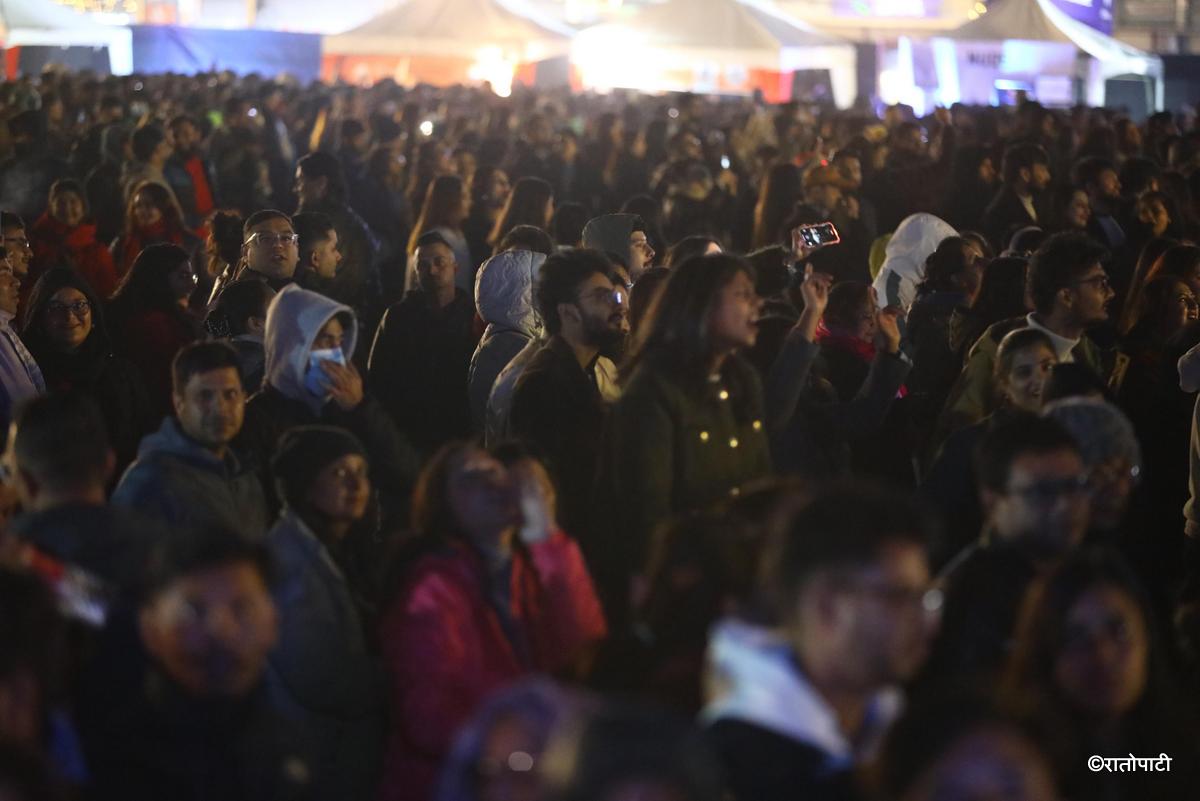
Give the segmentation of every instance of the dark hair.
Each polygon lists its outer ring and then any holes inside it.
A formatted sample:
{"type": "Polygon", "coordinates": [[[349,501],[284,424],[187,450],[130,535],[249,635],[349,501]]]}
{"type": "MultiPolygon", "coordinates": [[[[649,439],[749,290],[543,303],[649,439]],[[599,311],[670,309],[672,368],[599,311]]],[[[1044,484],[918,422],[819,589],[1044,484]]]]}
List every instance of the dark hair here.
{"type": "Polygon", "coordinates": [[[644,361],[653,360],[662,369],[672,372],[690,382],[700,383],[706,379],[714,353],[710,330],[710,318],[722,288],[732,282],[738,273],[744,273],[754,282],[753,268],[742,258],[727,253],[694,258],[672,270],[641,328],[634,336],[631,354],[622,377],[632,376],[637,366],[644,361]]]}
{"type": "Polygon", "coordinates": [[[1049,237],[1031,258],[1027,274],[1029,293],[1037,313],[1048,314],[1053,310],[1058,292],[1080,278],[1093,265],[1106,259],[1109,253],[1103,246],[1084,234],[1073,232],[1062,232],[1049,237]]]}
{"type": "MultiPolygon", "coordinates": [[[[1129,330],[1134,308],[1138,301],[1137,298],[1155,266],[1165,253],[1182,245],[1179,241],[1171,237],[1152,237],[1145,242],[1138,257],[1131,280],[1126,291],[1118,324],[1118,331],[1123,333],[1129,330]]],[[[1182,254],[1173,258],[1182,258],[1182,254]]]]}
{"type": "Polygon", "coordinates": [[[1053,343],[1045,332],[1036,328],[1019,328],[1005,335],[998,346],[993,371],[993,376],[998,389],[1001,382],[1011,370],[1013,357],[1017,353],[1039,346],[1048,350],[1052,353],[1056,353],[1053,343]]]}
{"type": "Polygon", "coordinates": [[[237,264],[241,256],[241,250],[243,242],[243,228],[244,222],[240,214],[232,211],[218,210],[211,214],[208,221],[208,228],[216,246],[218,257],[227,264],[233,265],[237,264]]]}
{"type": "Polygon", "coordinates": [[[325,199],[334,203],[343,203],[346,196],[346,183],[340,163],[333,155],[320,151],[316,151],[303,156],[297,163],[297,169],[308,179],[326,178],[325,199]]]}
{"type": "MultiPolygon", "coordinates": [[[[1153,742],[1166,746],[1186,742],[1184,730],[1177,727],[1179,693],[1170,675],[1169,656],[1159,635],[1155,610],[1137,575],[1117,553],[1103,548],[1088,548],[1069,555],[1026,594],[1014,638],[1016,647],[1010,658],[1001,684],[1003,695],[1015,704],[1033,709],[1044,719],[1054,718],[1054,736],[1070,741],[1086,738],[1084,717],[1072,709],[1057,684],[1053,670],[1065,641],[1068,617],[1075,604],[1087,593],[1103,586],[1117,589],[1135,604],[1147,632],[1147,681],[1143,694],[1122,722],[1123,740],[1146,746],[1153,742]]],[[[1077,749],[1085,745],[1077,741],[1072,743],[1077,749]]]]}
{"type": "Polygon", "coordinates": [[[1011,146],[1006,149],[1003,156],[1002,169],[1003,180],[1005,184],[1014,184],[1019,178],[1019,172],[1023,169],[1032,169],[1036,164],[1049,165],[1049,158],[1047,152],[1042,146],[1031,143],[1019,143],[1011,146]]]}
{"type": "Polygon", "coordinates": [[[792,213],[796,204],[803,196],[802,185],[803,173],[795,164],[782,163],[772,166],[763,182],[755,209],[752,243],[752,247],[759,248],[778,244],[782,234],[782,226],[792,213]]]}
{"type": "Polygon", "coordinates": [[[747,259],[753,267],[756,277],[756,291],[760,297],[767,298],[775,297],[787,290],[792,281],[788,263],[792,257],[791,252],[781,245],[774,245],[761,248],[747,255],[747,259]]]}
{"type": "Polygon", "coordinates": [[[530,251],[549,256],[554,254],[555,250],[554,243],[549,235],[543,229],[530,225],[517,225],[506,234],[497,247],[497,252],[502,252],[513,249],[530,251]]]}
{"type": "Polygon", "coordinates": [[[694,256],[701,256],[705,255],[708,247],[712,244],[721,245],[718,241],[712,237],[701,235],[695,235],[683,238],[671,246],[666,257],[665,266],[669,268],[676,267],[694,256]]]}
{"type": "Polygon", "coordinates": [[[24,221],[18,214],[7,211],[0,211],[0,229],[15,228],[20,228],[24,229],[26,226],[24,221]]]}
{"type": "Polygon", "coordinates": [[[553,199],[553,187],[546,181],[539,178],[526,176],[519,179],[513,187],[489,237],[489,242],[495,248],[494,253],[501,252],[500,244],[510,230],[519,225],[528,225],[543,229],[548,223],[545,216],[547,204],[553,199]]]}
{"type": "Polygon", "coordinates": [[[169,121],[168,126],[173,132],[184,125],[191,125],[200,131],[201,127],[197,119],[191,115],[187,114],[178,114],[169,121]]]}
{"type": "Polygon", "coordinates": [[[663,267],[653,267],[643,272],[630,291],[630,322],[632,331],[637,332],[661,292],[663,287],[670,276],[670,271],[663,267]]]}
{"type": "Polygon", "coordinates": [[[1072,167],[1070,181],[1073,186],[1081,188],[1085,190],[1092,185],[1098,183],[1100,177],[1105,171],[1110,170],[1117,174],[1117,169],[1111,161],[1095,156],[1079,159],[1072,167]]]}
{"type": "Polygon", "coordinates": [[[77,393],[57,393],[31,399],[20,407],[15,417],[15,433],[12,446],[18,467],[34,476],[39,483],[55,489],[71,488],[88,485],[103,485],[108,478],[106,471],[111,450],[104,418],[95,402],[87,396],[77,393]]]}
{"type": "Polygon", "coordinates": [[[144,606],[151,603],[179,579],[202,572],[235,564],[247,564],[253,567],[268,588],[272,580],[272,567],[269,553],[265,545],[236,531],[217,524],[200,530],[184,529],[162,538],[152,547],[140,602],[144,606]]]}
{"type": "Polygon", "coordinates": [[[1130,197],[1138,197],[1149,187],[1150,183],[1158,178],[1161,173],[1161,169],[1153,160],[1138,156],[1131,156],[1125,160],[1120,169],[1119,176],[1123,195],[1130,197]]]}
{"type": "Polygon", "coordinates": [[[72,288],[84,295],[91,308],[91,332],[83,347],[95,347],[94,358],[108,359],[110,345],[102,303],[85,279],[72,268],[60,266],[48,269],[34,285],[22,313],[21,338],[39,361],[47,349],[52,349],[43,330],[43,320],[47,306],[57,292],[65,288],[72,288]]]}
{"type": "Polygon", "coordinates": [[[799,593],[816,572],[867,566],[878,560],[882,547],[899,541],[925,548],[935,534],[933,519],[909,497],[891,488],[864,481],[835,482],[817,491],[794,511],[785,522],[769,535],[762,561],[762,583],[767,589],[776,615],[782,620],[787,620],[799,593]]]}
{"type": "Polygon", "coordinates": [[[1079,448],[1071,434],[1059,423],[1052,419],[1022,412],[1016,412],[1011,415],[994,420],[982,437],[975,454],[976,475],[980,486],[1001,493],[1007,490],[1012,465],[1020,456],[1028,454],[1042,454],[1066,451],[1078,454],[1079,448]]]}
{"type": "Polygon", "coordinates": [[[937,247],[925,260],[925,276],[917,288],[920,294],[938,291],[952,291],[956,289],[952,279],[968,267],[964,255],[964,248],[968,245],[967,240],[960,236],[951,236],[942,240],[937,247]]]}
{"type": "Polygon", "coordinates": [[[858,281],[844,281],[832,287],[823,317],[829,326],[852,329],[856,326],[857,318],[864,306],[874,303],[871,296],[871,285],[858,281]]]}
{"type": "Polygon", "coordinates": [[[558,205],[552,218],[550,226],[550,232],[556,245],[564,247],[576,247],[582,240],[584,228],[590,218],[589,210],[582,204],[577,202],[566,202],[558,205]]]}
{"type": "Polygon", "coordinates": [[[63,178],[55,181],[51,186],[49,192],[49,197],[52,198],[61,193],[71,192],[77,195],[83,203],[85,210],[85,215],[87,208],[87,195],[82,185],[77,180],[69,178],[63,178]]]}
{"type": "Polygon", "coordinates": [[[232,368],[241,379],[240,362],[236,351],[224,342],[196,342],[186,346],[177,353],[172,362],[172,374],[173,390],[175,394],[182,395],[188,383],[194,376],[221,369],[232,368]]]}
{"type": "Polygon", "coordinates": [[[248,322],[251,317],[260,317],[265,319],[267,307],[276,293],[265,281],[254,279],[240,279],[226,285],[219,294],[214,305],[205,322],[205,327],[213,338],[222,339],[248,334],[248,322]]]}
{"type": "Polygon", "coordinates": [[[460,224],[463,216],[463,180],[456,175],[438,175],[428,186],[419,214],[408,243],[408,248],[410,255],[415,249],[417,240],[426,232],[436,227],[448,227],[452,224],[460,224]]]}
{"type": "Polygon", "coordinates": [[[1102,378],[1089,366],[1080,362],[1067,362],[1054,365],[1043,389],[1043,403],[1048,404],[1056,400],[1073,397],[1099,396],[1108,399],[1108,389],[1102,378]]]}
{"type": "Polygon", "coordinates": [[[127,237],[136,236],[137,226],[134,211],[135,200],[140,195],[146,195],[162,215],[167,229],[174,234],[182,234],[184,230],[181,210],[171,191],[162,184],[151,181],[141,181],[129,195],[125,211],[125,232],[127,237]]]}
{"type": "MultiPolygon", "coordinates": [[[[420,471],[413,490],[410,531],[415,541],[425,542],[427,546],[436,542],[443,542],[450,538],[463,536],[448,497],[447,487],[454,462],[467,451],[481,448],[478,444],[468,441],[455,441],[446,444],[436,452],[420,471]]],[[[401,558],[404,563],[412,560],[401,558]]]]}
{"type": "Polygon", "coordinates": [[[318,212],[301,212],[294,215],[291,220],[294,231],[299,236],[298,247],[301,263],[305,258],[319,243],[329,239],[331,233],[337,231],[334,223],[328,215],[318,212]]]}
{"type": "Polygon", "coordinates": [[[133,155],[138,161],[147,162],[162,141],[166,140],[166,135],[162,128],[155,124],[143,124],[135,129],[131,135],[130,144],[133,155]]]}
{"type": "Polygon", "coordinates": [[[128,315],[152,310],[173,311],[178,310],[178,305],[169,285],[169,275],[181,266],[189,262],[188,252],[176,245],[159,243],[147,246],[138,255],[112,296],[111,308],[117,317],[123,319],[128,315]]]}
{"type": "Polygon", "coordinates": [[[282,219],[292,225],[292,218],[283,212],[273,209],[265,209],[255,212],[245,219],[242,228],[242,236],[243,242],[250,236],[253,229],[262,223],[277,219],[282,219]]]}
{"type": "Polygon", "coordinates": [[[612,269],[610,262],[598,251],[582,249],[572,249],[549,256],[542,266],[540,277],[534,291],[534,305],[550,336],[558,334],[562,327],[557,308],[559,304],[577,302],[579,287],[594,274],[599,273],[610,278],[612,269]]]}

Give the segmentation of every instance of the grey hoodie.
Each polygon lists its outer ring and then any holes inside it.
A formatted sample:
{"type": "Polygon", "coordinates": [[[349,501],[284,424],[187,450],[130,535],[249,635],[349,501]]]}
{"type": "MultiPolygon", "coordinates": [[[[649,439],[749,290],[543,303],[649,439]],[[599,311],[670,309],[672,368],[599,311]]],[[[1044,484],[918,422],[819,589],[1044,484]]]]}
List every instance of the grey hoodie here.
{"type": "Polygon", "coordinates": [[[263,537],[269,522],[267,505],[260,480],[254,472],[244,470],[232,450],[222,459],[186,436],[174,417],[167,417],[158,431],[144,437],[140,444],[136,461],[125,472],[112,496],[113,505],[133,509],[151,519],[159,520],[171,527],[194,527],[222,526],[256,537],[263,537]]]}
{"type": "Polygon", "coordinates": [[[473,430],[483,432],[488,398],[496,378],[504,368],[525,346],[530,340],[540,335],[541,325],[533,307],[533,290],[546,256],[530,251],[517,250],[503,252],[487,260],[481,267],[476,277],[475,296],[477,312],[488,325],[470,362],[468,377],[468,389],[473,430]]]}
{"type": "Polygon", "coordinates": [[[313,343],[323,327],[334,317],[342,314],[346,330],[342,349],[348,361],[354,353],[358,335],[358,324],[352,309],[315,292],[309,291],[293,284],[285,287],[273,298],[268,308],[264,338],[264,366],[265,382],[288,398],[304,402],[317,415],[329,398],[313,396],[305,387],[305,376],[313,343]]]}
{"type": "Polygon", "coordinates": [[[585,248],[598,250],[604,253],[612,253],[621,258],[624,265],[628,266],[631,260],[630,239],[637,216],[632,214],[610,214],[594,218],[588,222],[583,231],[583,244],[585,248]]]}

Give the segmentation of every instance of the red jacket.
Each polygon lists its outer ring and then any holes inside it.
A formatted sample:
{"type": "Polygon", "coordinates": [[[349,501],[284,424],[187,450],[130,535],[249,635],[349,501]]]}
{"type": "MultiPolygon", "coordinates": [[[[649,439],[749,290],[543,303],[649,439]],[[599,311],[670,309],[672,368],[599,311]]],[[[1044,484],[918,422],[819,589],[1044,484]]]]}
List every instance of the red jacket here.
{"type": "Polygon", "coordinates": [[[187,322],[185,313],[174,315],[160,310],[148,310],[123,321],[119,319],[113,320],[111,330],[115,346],[140,370],[156,416],[172,414],[172,363],[176,354],[184,347],[197,339],[196,327],[187,322]]]}
{"type": "Polygon", "coordinates": [[[441,761],[450,748],[457,731],[489,695],[529,673],[561,669],[606,635],[606,623],[577,543],[560,532],[513,558],[510,613],[526,645],[524,659],[513,646],[484,590],[485,571],[478,557],[462,544],[424,557],[413,567],[399,595],[386,612],[380,630],[383,654],[391,687],[392,719],[380,796],[383,801],[429,801],[441,761]]]}
{"type": "Polygon", "coordinates": [[[42,215],[33,225],[30,231],[31,245],[34,253],[27,281],[23,283],[23,290],[28,290],[45,271],[56,266],[73,266],[99,298],[107,299],[117,287],[117,278],[111,252],[96,239],[96,225],[88,223],[81,224],[72,228],[47,214],[42,215]]]}

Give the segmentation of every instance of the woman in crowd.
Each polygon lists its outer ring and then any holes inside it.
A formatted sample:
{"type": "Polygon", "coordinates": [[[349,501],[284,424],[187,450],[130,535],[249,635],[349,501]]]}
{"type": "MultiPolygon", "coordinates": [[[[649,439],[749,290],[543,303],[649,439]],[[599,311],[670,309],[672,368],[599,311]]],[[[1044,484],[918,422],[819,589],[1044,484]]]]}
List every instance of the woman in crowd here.
{"type": "Polygon", "coordinates": [[[1086,232],[1091,220],[1091,208],[1087,192],[1081,189],[1073,188],[1064,193],[1057,210],[1059,215],[1058,224],[1059,230],[1066,230],[1086,232]]]}
{"type": "Polygon", "coordinates": [[[628,599],[629,580],[642,571],[652,531],[659,522],[741,492],[745,485],[770,473],[761,383],[754,369],[739,353],[755,344],[760,303],[748,263],[732,255],[698,257],[672,271],[648,317],[643,321],[624,369],[624,391],[612,409],[602,462],[600,498],[621,499],[596,511],[618,537],[596,551],[595,571],[601,572],[611,601],[619,610],[628,599]]]}
{"type": "Polygon", "coordinates": [[[142,436],[152,430],[156,422],[139,370],[126,359],[113,353],[112,345],[104,325],[103,310],[98,297],[86,281],[69,267],[55,267],[44,274],[34,286],[25,314],[22,337],[42,371],[48,392],[73,391],[93,397],[103,415],[116,459],[115,479],[134,458],[142,436]]]}
{"type": "Polygon", "coordinates": [[[785,222],[792,214],[796,203],[803,198],[803,176],[801,171],[796,165],[783,163],[773,166],[763,181],[755,211],[751,248],[757,249],[780,243],[784,233],[782,229],[785,222]]]}
{"type": "Polygon", "coordinates": [[[107,311],[115,346],[139,368],[149,395],[152,408],[159,414],[170,414],[172,389],[171,365],[175,355],[183,347],[199,337],[199,322],[188,310],[188,300],[195,288],[196,278],[184,249],[174,244],[155,244],[145,248],[133,263],[110,302],[107,311]]]}
{"type": "Polygon", "coordinates": [[[955,154],[952,174],[942,216],[948,223],[957,229],[977,227],[981,224],[985,210],[994,197],[999,186],[999,174],[991,149],[980,145],[961,147],[955,154]]]}
{"type": "Polygon", "coordinates": [[[1055,760],[1064,798],[1152,801],[1184,798],[1197,779],[1196,739],[1185,734],[1194,724],[1189,703],[1180,704],[1169,671],[1169,655],[1157,638],[1155,618],[1145,592],[1136,577],[1118,557],[1107,551],[1084,551],[1067,559],[1027,598],[1003,686],[1016,706],[1028,710],[1053,736],[1047,743],[1055,760]],[[1164,754],[1171,758],[1169,771],[1143,770],[1121,771],[1098,769],[1093,762],[1108,757],[1155,757],[1164,754]]]}
{"type": "Polygon", "coordinates": [[[494,251],[490,239],[503,210],[506,206],[512,189],[507,174],[497,167],[481,167],[474,173],[471,190],[472,199],[470,213],[463,225],[463,229],[471,254],[471,269],[473,274],[494,251]]]}
{"type": "Polygon", "coordinates": [[[87,221],[88,211],[82,186],[74,180],[61,179],[51,187],[48,211],[32,225],[29,236],[34,255],[26,281],[32,286],[33,282],[50,268],[61,266],[74,267],[99,297],[106,298],[116,289],[117,280],[111,252],[96,239],[96,224],[87,221]]]}
{"type": "Polygon", "coordinates": [[[1043,331],[1029,328],[1021,328],[1006,335],[1000,344],[993,373],[998,395],[994,412],[982,420],[953,433],[946,439],[921,485],[920,494],[941,509],[946,523],[943,540],[933,546],[934,565],[941,566],[978,536],[982,528],[983,517],[975,487],[974,453],[983,436],[996,419],[1002,419],[1014,410],[1040,414],[1045,398],[1045,388],[1057,358],[1053,345],[1043,331]]]}
{"type": "Polygon", "coordinates": [[[519,493],[510,472],[489,453],[469,444],[447,445],[423,470],[414,495],[412,545],[400,559],[395,596],[385,610],[379,634],[392,691],[392,718],[381,799],[427,799],[442,760],[448,755],[454,734],[490,693],[528,673],[567,670],[606,634],[605,622],[578,547],[559,531],[529,544],[520,535],[522,518],[519,493]]]}
{"type": "Polygon", "coordinates": [[[410,284],[415,284],[415,260],[416,244],[424,234],[435,230],[443,236],[450,245],[458,264],[456,275],[456,285],[469,292],[473,291],[471,266],[472,262],[470,249],[464,234],[463,227],[470,211],[471,199],[461,178],[454,175],[440,175],[430,184],[408,244],[410,284]]]}
{"type": "Polygon", "coordinates": [[[977,294],[968,308],[954,309],[948,324],[949,345],[961,363],[965,363],[971,348],[991,325],[1004,320],[1023,316],[1030,310],[1026,299],[1025,278],[1028,261],[1024,258],[1001,256],[990,261],[984,268],[977,294]]]}
{"type": "Polygon", "coordinates": [[[489,242],[494,247],[493,254],[500,252],[499,245],[510,231],[518,225],[530,225],[547,231],[554,211],[553,189],[549,183],[539,178],[523,177],[515,183],[489,237],[489,242]]]}
{"type": "Polygon", "coordinates": [[[130,270],[135,260],[146,247],[155,244],[168,244],[178,246],[190,255],[199,244],[198,238],[184,227],[181,210],[168,189],[160,184],[144,181],[131,193],[126,211],[124,231],[112,243],[111,250],[116,266],[118,276],[124,277],[130,270]]]}
{"type": "Polygon", "coordinates": [[[204,274],[197,280],[201,290],[198,294],[206,298],[209,306],[216,302],[224,287],[233,281],[241,260],[244,220],[238,213],[230,211],[216,211],[209,217],[207,234],[204,245],[205,265],[204,274]]]}
{"type": "MultiPolygon", "coordinates": [[[[1165,253],[1181,245],[1178,240],[1167,237],[1155,237],[1146,242],[1136,253],[1136,263],[1122,263],[1121,259],[1116,260],[1111,278],[1116,295],[1113,300],[1110,307],[1117,315],[1118,332],[1125,332],[1130,328],[1132,312],[1142,287],[1149,278],[1151,271],[1165,253]],[[1122,270],[1122,266],[1128,266],[1128,270],[1122,270]]],[[[1183,261],[1181,255],[1174,255],[1172,259],[1179,258],[1183,261]]]]}

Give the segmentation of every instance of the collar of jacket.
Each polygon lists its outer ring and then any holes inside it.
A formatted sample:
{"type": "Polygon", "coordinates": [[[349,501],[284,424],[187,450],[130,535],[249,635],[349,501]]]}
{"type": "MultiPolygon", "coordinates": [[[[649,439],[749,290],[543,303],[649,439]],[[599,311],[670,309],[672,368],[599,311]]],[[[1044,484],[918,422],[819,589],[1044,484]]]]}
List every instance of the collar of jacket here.
{"type": "Polygon", "coordinates": [[[776,631],[733,618],[725,618],[716,623],[710,633],[706,669],[719,691],[702,712],[703,721],[710,723],[720,719],[733,719],[752,724],[819,749],[826,755],[828,767],[833,770],[848,768],[877,750],[886,731],[901,711],[903,700],[899,691],[891,688],[880,691],[870,701],[862,732],[851,741],[841,729],[835,712],[796,667],[788,644],[776,631]]]}

